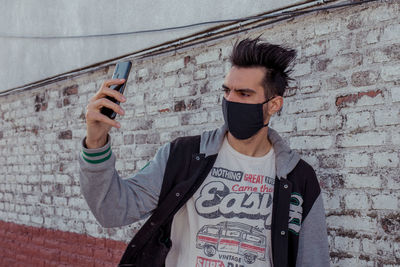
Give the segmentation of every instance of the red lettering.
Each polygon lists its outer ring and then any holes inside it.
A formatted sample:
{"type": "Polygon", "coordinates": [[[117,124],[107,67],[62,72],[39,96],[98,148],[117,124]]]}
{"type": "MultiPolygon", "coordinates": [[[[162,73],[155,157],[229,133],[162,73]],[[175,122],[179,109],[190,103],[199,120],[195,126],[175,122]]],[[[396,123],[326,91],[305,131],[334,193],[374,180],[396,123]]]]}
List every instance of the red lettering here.
{"type": "Polygon", "coordinates": [[[257,192],[257,187],[247,186],[241,186],[238,184],[236,184],[232,187],[232,191],[243,192],[249,191],[252,192],[257,192]]]}
{"type": "Polygon", "coordinates": [[[250,182],[256,184],[263,184],[264,177],[263,175],[249,174],[245,174],[244,179],[244,181],[250,182]]]}
{"type": "Polygon", "coordinates": [[[209,259],[197,256],[197,262],[196,267],[225,267],[222,261],[209,259]]]}
{"type": "Polygon", "coordinates": [[[270,192],[268,193],[273,192],[273,187],[268,187],[268,186],[264,184],[265,185],[260,186],[260,192],[270,192]]]}

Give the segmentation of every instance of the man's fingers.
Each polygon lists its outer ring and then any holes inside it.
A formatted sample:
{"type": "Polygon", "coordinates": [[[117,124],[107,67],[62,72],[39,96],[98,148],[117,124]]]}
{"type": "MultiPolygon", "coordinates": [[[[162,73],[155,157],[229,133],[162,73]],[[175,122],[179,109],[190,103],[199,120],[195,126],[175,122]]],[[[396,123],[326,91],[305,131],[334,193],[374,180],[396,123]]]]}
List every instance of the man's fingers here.
{"type": "Polygon", "coordinates": [[[109,96],[114,98],[115,99],[120,102],[125,102],[126,100],[126,98],[119,92],[104,86],[100,88],[100,89],[93,98],[92,100],[94,101],[98,99],[104,98],[105,96],[109,96]]]}
{"type": "Polygon", "coordinates": [[[103,84],[104,87],[111,87],[109,86],[114,85],[123,84],[125,81],[125,79],[108,79],[110,80],[106,80],[103,84]]]}
{"type": "Polygon", "coordinates": [[[102,122],[107,124],[111,126],[116,128],[120,128],[121,127],[120,123],[116,121],[111,119],[104,115],[99,112],[96,112],[92,110],[88,110],[86,114],[87,121],[88,120],[90,120],[102,122]]]}
{"type": "Polygon", "coordinates": [[[88,109],[93,109],[99,111],[102,107],[106,107],[112,110],[121,115],[124,115],[125,113],[123,109],[117,104],[113,102],[108,99],[104,98],[100,98],[88,105],[88,109]]]}

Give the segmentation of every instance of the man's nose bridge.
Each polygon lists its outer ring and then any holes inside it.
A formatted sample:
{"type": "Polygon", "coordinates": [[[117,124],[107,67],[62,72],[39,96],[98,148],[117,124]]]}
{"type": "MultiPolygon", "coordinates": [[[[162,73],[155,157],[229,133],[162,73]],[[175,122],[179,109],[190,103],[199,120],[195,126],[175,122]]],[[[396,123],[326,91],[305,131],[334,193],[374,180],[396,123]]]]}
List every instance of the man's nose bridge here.
{"type": "Polygon", "coordinates": [[[238,102],[236,101],[237,99],[237,94],[239,93],[235,92],[237,91],[231,90],[228,95],[227,94],[226,100],[233,102],[238,102]]]}

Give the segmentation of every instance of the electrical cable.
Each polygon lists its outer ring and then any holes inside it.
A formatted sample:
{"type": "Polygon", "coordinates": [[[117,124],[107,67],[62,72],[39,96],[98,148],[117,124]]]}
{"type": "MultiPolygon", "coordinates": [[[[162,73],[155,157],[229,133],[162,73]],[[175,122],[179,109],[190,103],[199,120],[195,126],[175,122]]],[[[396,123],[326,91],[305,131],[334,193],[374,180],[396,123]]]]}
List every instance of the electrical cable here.
{"type": "MultiPolygon", "coordinates": [[[[242,32],[252,30],[266,25],[271,24],[305,14],[320,11],[349,6],[359,5],[370,2],[377,2],[383,0],[359,0],[361,1],[356,1],[333,5],[323,7],[313,8],[306,10],[282,12],[277,15],[270,16],[270,18],[274,17],[278,17],[277,19],[256,25],[252,27],[240,29],[235,31],[232,31],[224,35],[220,35],[212,37],[207,37],[207,39],[183,45],[182,46],[180,41],[176,46],[180,46],[172,49],[164,49],[160,51],[152,53],[147,53],[136,58],[140,58],[138,59],[162,54],[177,50],[178,48],[181,49],[204,43],[242,32]]],[[[105,61],[99,66],[101,64],[94,64],[90,66],[54,76],[38,82],[32,83],[28,85],[21,86],[4,91],[0,93],[0,97],[3,96],[8,95],[14,92],[21,92],[29,90],[60,80],[67,78],[80,72],[84,69],[87,71],[93,71],[93,67],[94,68],[104,67],[104,65],[115,60],[115,59],[122,58],[131,57],[138,53],[133,53],[135,54],[115,58],[111,60],[105,61]]],[[[253,21],[255,17],[261,17],[265,18],[266,15],[261,16],[257,16],[247,17],[253,19],[253,21]]],[[[159,29],[157,30],[151,30],[154,31],[159,31],[164,29],[159,29]]],[[[132,34],[132,32],[124,34],[132,34]]],[[[181,27],[187,27],[185,26],[178,26],[181,27]]],[[[240,21],[244,21],[242,18],[240,21]]],[[[76,36],[71,38],[77,38],[76,36]]]]}
{"type": "MultiPolygon", "coordinates": [[[[179,45],[179,49],[190,47],[196,45],[202,44],[214,40],[219,39],[245,31],[251,30],[271,24],[284,20],[292,18],[296,16],[318,11],[322,11],[331,9],[336,8],[350,6],[363,4],[364,3],[381,1],[379,0],[364,0],[360,1],[340,4],[306,10],[291,12],[287,12],[287,14],[284,18],[283,16],[274,20],[259,24],[255,26],[237,30],[236,31],[232,31],[224,35],[214,36],[216,37],[210,37],[205,40],[200,41],[191,43],[186,45],[179,45]]],[[[167,53],[172,51],[176,51],[176,47],[171,49],[165,49],[160,52],[149,53],[139,57],[140,59],[148,57],[167,53]]]]}
{"type": "MultiPolygon", "coordinates": [[[[311,11],[307,10],[305,11],[288,11],[274,14],[270,14],[251,16],[241,18],[209,21],[202,22],[184,25],[164,28],[134,31],[114,33],[97,34],[87,35],[82,35],[60,36],[54,35],[56,36],[23,36],[8,34],[0,34],[0,38],[11,38],[34,39],[63,39],[82,38],[105,37],[125,35],[130,35],[146,33],[152,33],[166,31],[171,31],[180,29],[191,28],[199,26],[211,24],[230,23],[234,23],[252,20],[259,20],[277,17],[284,15],[288,15],[291,16],[296,15],[300,15],[311,11]]],[[[352,5],[356,5],[379,0],[363,0],[343,4],[339,4],[329,7],[334,8],[352,5]]],[[[312,11],[313,12],[327,9],[327,7],[323,7],[319,8],[313,8],[312,11]]],[[[320,1],[324,4],[324,0],[320,1]]]]}

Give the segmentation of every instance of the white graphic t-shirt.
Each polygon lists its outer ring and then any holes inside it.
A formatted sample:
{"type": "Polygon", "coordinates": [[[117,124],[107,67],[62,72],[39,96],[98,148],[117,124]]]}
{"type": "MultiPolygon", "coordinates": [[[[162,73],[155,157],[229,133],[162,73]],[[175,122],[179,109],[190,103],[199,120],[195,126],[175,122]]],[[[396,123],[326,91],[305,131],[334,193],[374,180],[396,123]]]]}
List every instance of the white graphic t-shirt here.
{"type": "Polygon", "coordinates": [[[213,167],[203,183],[193,196],[178,212],[173,219],[171,234],[172,246],[166,260],[166,267],[239,267],[244,266],[259,267],[272,266],[271,237],[271,222],[274,184],[276,172],[275,167],[275,156],[273,148],[264,157],[249,157],[238,152],[232,148],[225,137],[224,141],[213,167]]]}

